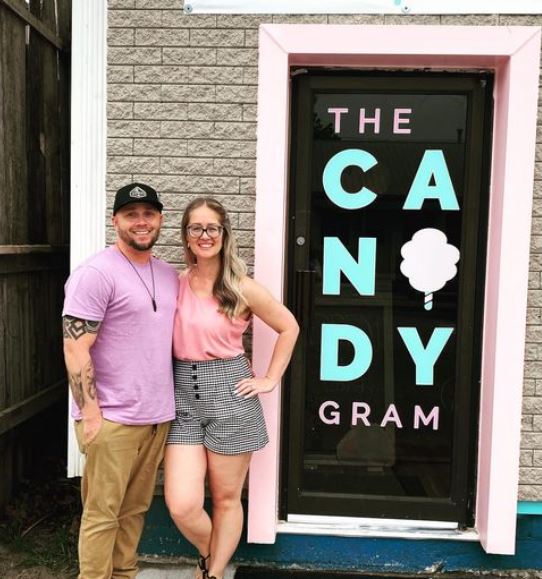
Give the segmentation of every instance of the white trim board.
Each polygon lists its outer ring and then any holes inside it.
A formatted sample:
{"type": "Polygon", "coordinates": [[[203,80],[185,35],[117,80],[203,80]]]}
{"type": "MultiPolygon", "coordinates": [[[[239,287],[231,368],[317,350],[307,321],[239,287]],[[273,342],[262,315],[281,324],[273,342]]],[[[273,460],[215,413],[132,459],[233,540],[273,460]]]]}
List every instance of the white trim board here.
{"type": "Polygon", "coordinates": [[[464,541],[479,541],[479,535],[475,529],[459,529],[457,523],[441,521],[405,520],[322,516],[289,514],[286,521],[278,521],[276,533],[312,535],[320,535],[354,537],[425,539],[434,539],[464,541]]]}
{"type": "Polygon", "coordinates": [[[446,0],[337,0],[331,1],[325,0],[186,0],[184,4],[184,11],[188,14],[219,14],[223,13],[250,14],[378,14],[403,15],[426,14],[443,15],[450,14],[463,15],[486,14],[542,14],[542,3],[538,0],[478,0],[474,2],[470,0],[457,0],[453,2],[446,0]]]}
{"type": "MultiPolygon", "coordinates": [[[[71,158],[71,214],[70,267],[71,271],[84,260],[105,246],[105,213],[106,201],[105,186],[106,164],[106,86],[107,44],[107,0],[73,0],[72,9],[71,158]]],[[[68,420],[68,477],[81,476],[84,462],[76,443],[71,420],[68,420]]]]}

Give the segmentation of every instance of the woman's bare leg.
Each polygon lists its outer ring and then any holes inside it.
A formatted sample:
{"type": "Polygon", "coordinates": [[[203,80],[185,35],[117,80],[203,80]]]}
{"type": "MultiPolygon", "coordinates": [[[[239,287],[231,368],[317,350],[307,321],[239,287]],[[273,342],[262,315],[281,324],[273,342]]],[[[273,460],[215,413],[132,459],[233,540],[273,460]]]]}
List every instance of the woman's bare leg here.
{"type": "Polygon", "coordinates": [[[209,576],[214,576],[218,579],[222,579],[225,569],[237,547],[241,534],[243,523],[243,512],[240,498],[243,485],[248,469],[252,453],[246,453],[231,456],[218,454],[207,450],[208,477],[213,506],[211,544],[211,557],[209,565],[209,576]]]}
{"type": "MultiPolygon", "coordinates": [[[[207,468],[207,450],[201,445],[190,445],[168,444],[166,448],[164,462],[164,488],[165,500],[171,516],[177,527],[184,537],[193,544],[204,557],[210,553],[212,526],[209,516],[204,509],[205,479],[207,468]]],[[[198,569],[195,577],[202,577],[202,573],[198,569]]]]}

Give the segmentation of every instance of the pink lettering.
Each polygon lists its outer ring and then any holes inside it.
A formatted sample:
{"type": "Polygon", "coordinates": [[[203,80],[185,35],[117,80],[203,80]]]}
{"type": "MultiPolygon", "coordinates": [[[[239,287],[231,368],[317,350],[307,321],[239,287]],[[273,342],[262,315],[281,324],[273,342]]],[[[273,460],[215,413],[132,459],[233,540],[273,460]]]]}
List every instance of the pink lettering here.
{"type": "Polygon", "coordinates": [[[439,418],[439,407],[435,405],[427,417],[419,405],[415,405],[414,412],[414,429],[420,429],[420,419],[424,426],[428,426],[431,421],[433,430],[438,430],[439,418]]]}
{"type": "Polygon", "coordinates": [[[393,134],[411,134],[411,128],[400,128],[400,125],[405,124],[410,124],[410,118],[402,118],[401,115],[404,114],[411,114],[413,109],[407,108],[409,109],[403,108],[395,109],[394,110],[393,134]]]}
{"type": "Polygon", "coordinates": [[[394,404],[390,404],[384,416],[380,425],[382,427],[386,426],[389,421],[395,423],[398,428],[402,428],[403,426],[396,408],[394,404]]]}
{"type": "Polygon", "coordinates": [[[319,408],[319,416],[322,422],[326,424],[340,424],[340,413],[338,410],[340,407],[338,403],[334,401],[329,400],[322,403],[319,408]],[[326,416],[326,411],[330,406],[336,410],[329,412],[330,417],[326,416]]]}
{"type": "Polygon", "coordinates": [[[352,426],[356,426],[360,418],[366,427],[371,425],[367,418],[371,411],[370,407],[367,403],[359,402],[352,402],[352,415],[351,422],[352,426]],[[359,411],[361,408],[362,412],[359,411]]]}
{"type": "Polygon", "coordinates": [[[349,109],[347,108],[328,108],[328,113],[333,114],[334,114],[335,118],[334,119],[334,132],[336,133],[340,133],[341,127],[341,115],[344,113],[348,113],[349,109]]]}
{"type": "Polygon", "coordinates": [[[364,135],[365,131],[365,124],[374,124],[374,133],[379,135],[380,131],[380,119],[381,109],[376,107],[374,117],[370,118],[365,116],[365,109],[361,107],[360,111],[359,122],[359,133],[364,135]]]}

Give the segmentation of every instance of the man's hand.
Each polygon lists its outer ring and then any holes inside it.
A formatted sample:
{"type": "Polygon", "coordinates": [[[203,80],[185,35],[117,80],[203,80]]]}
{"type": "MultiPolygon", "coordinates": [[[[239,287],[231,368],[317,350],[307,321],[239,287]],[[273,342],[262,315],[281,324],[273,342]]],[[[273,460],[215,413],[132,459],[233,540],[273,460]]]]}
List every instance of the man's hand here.
{"type": "Polygon", "coordinates": [[[95,439],[99,432],[102,426],[103,418],[101,412],[100,412],[85,416],[84,414],[82,419],[83,425],[83,440],[84,444],[89,444],[95,439]]]}

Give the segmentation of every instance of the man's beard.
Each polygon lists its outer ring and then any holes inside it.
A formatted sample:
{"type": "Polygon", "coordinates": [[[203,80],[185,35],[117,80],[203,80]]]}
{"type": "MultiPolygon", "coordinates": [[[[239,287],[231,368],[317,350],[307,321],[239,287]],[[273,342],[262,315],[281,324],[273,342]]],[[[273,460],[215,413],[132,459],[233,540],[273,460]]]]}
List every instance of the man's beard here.
{"type": "Polygon", "coordinates": [[[131,237],[126,233],[122,231],[118,231],[119,237],[129,246],[138,251],[146,251],[152,248],[155,244],[158,239],[159,235],[159,230],[156,230],[153,236],[149,242],[145,243],[140,243],[136,240],[131,237]]]}

